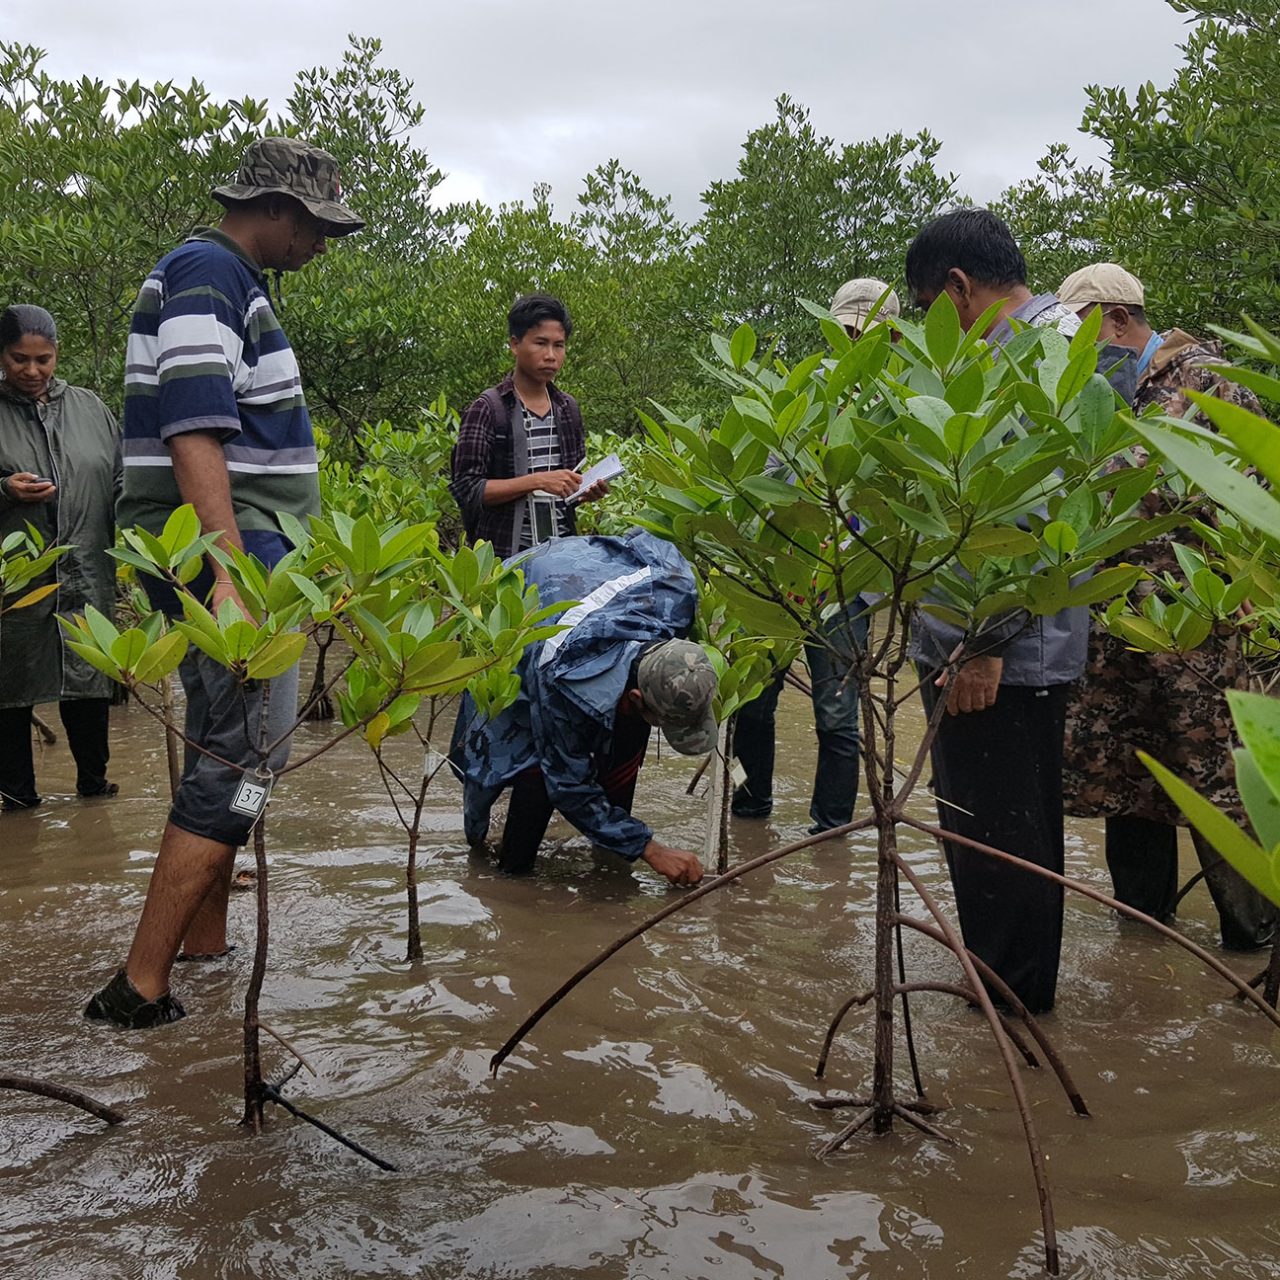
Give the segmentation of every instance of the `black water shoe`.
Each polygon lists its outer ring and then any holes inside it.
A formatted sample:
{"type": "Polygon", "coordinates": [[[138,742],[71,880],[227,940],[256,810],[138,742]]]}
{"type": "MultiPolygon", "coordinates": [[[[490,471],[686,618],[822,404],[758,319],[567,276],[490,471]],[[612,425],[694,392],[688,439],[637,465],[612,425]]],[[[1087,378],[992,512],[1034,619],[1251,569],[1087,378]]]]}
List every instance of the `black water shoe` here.
{"type": "Polygon", "coordinates": [[[82,785],[77,783],[77,793],[80,798],[104,798],[117,796],[119,792],[118,784],[104,780],[82,785]]]}
{"type": "Polygon", "coordinates": [[[137,991],[127,977],[125,969],[121,969],[105,987],[92,997],[84,1011],[84,1017],[91,1020],[110,1022],[123,1028],[132,1030],[149,1028],[174,1022],[186,1016],[183,1006],[168,993],[149,1001],[137,991]]]}

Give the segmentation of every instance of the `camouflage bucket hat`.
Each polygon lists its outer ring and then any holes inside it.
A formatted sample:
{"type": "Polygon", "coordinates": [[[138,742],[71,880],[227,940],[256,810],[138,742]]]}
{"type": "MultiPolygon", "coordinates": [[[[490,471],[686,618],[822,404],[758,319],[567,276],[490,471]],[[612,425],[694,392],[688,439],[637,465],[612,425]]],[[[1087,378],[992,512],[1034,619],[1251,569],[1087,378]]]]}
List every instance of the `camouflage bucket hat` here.
{"type": "Polygon", "coordinates": [[[326,234],[335,237],[358,232],[366,224],[340,200],[339,165],[332,155],[299,139],[284,137],[266,137],[253,142],[246,151],[235,182],[214,188],[211,194],[224,205],[250,200],[262,195],[276,193],[290,196],[300,201],[310,213],[326,225],[326,234]]]}
{"type": "Polygon", "coordinates": [[[646,706],[655,714],[667,740],[676,751],[686,755],[706,754],[714,749],[718,733],[713,707],[717,684],[716,673],[701,646],[689,640],[673,639],[657,645],[640,659],[637,681],[646,706]]]}

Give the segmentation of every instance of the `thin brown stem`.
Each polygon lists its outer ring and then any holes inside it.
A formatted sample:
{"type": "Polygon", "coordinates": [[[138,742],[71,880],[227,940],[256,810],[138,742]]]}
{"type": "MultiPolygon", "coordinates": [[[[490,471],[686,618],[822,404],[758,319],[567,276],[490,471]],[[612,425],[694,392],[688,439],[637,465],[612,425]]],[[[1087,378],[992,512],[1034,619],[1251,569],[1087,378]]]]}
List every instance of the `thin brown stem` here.
{"type": "Polygon", "coordinates": [[[527,1017],[490,1060],[490,1070],[495,1076],[503,1062],[542,1018],[587,977],[626,945],[671,916],[686,909],[709,894],[718,891],[741,877],[799,851],[867,828],[873,824],[873,819],[865,818],[793,843],[740,864],[718,877],[700,886],[651,916],[616,939],[577,971],[548,997],[527,1017]]]}

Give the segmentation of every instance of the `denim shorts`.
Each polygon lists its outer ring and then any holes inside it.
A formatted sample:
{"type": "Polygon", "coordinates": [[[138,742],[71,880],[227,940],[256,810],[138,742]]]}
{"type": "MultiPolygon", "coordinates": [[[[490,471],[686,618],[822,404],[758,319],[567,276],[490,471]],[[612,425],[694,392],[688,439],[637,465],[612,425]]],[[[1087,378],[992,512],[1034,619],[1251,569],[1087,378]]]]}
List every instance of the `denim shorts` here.
{"type": "MultiPolygon", "coordinates": [[[[258,769],[257,747],[261,741],[269,746],[289,733],[297,718],[299,671],[297,666],[269,681],[249,681],[241,684],[232,673],[192,646],[179,668],[187,700],[185,736],[236,767],[230,768],[187,744],[183,772],[168,820],[186,832],[225,844],[239,846],[247,844],[255,819],[230,808],[246,772],[258,769]],[[265,733],[263,723],[263,702],[267,703],[265,733]],[[264,690],[269,684],[271,697],[264,699],[264,690]]],[[[283,767],[288,758],[291,737],[285,736],[270,753],[267,764],[274,773],[283,767]]]]}

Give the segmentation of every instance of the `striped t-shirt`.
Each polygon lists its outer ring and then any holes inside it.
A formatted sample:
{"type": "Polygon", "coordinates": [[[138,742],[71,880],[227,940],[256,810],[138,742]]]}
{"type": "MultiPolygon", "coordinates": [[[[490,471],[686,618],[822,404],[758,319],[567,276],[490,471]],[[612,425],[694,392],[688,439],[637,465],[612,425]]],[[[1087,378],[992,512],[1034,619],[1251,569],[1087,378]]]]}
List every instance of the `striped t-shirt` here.
{"type": "MultiPolygon", "coordinates": [[[[565,465],[561,455],[553,407],[543,416],[538,416],[522,405],[527,442],[528,470],[530,474],[561,469],[565,465]]],[[[571,532],[565,502],[533,493],[526,502],[517,533],[516,546],[518,550],[526,550],[546,539],[535,535],[535,504],[546,504],[550,508],[555,536],[564,536],[571,532]]]]}
{"type": "Polygon", "coordinates": [[[298,363],[272,308],[261,269],[230,238],[216,230],[201,230],[161,260],[142,286],[134,310],[127,347],[123,428],[124,485],[117,512],[118,522],[158,532],[173,509],[182,504],[167,444],[176,435],[194,431],[212,432],[222,443],[236,519],[247,549],[271,562],[284,552],[276,513],[287,512],[304,521],[320,509],[314,436],[302,391],[298,363]]]}

